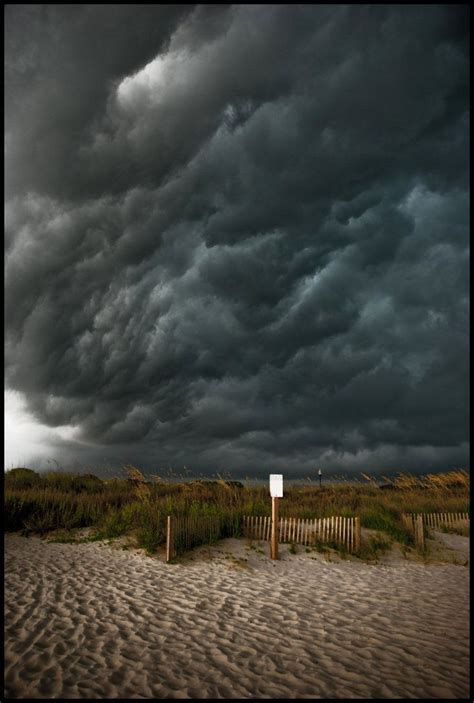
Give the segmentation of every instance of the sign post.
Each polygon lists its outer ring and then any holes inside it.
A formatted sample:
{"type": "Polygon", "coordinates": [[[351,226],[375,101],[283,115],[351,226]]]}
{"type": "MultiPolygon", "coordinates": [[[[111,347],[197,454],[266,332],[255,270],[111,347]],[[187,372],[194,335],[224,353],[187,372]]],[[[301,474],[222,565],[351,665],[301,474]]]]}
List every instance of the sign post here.
{"type": "Polygon", "coordinates": [[[278,560],[278,543],[279,539],[278,520],[278,499],[283,496],[283,475],[270,475],[270,492],[272,499],[272,518],[271,541],[271,560],[278,560]]]}

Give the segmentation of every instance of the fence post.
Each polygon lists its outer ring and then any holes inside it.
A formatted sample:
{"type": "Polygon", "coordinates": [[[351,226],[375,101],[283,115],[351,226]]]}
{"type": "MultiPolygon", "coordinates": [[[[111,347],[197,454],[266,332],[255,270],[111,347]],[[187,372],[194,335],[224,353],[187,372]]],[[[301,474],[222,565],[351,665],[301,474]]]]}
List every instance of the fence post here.
{"type": "Polygon", "coordinates": [[[274,561],[278,559],[278,497],[272,497],[272,522],[271,545],[271,557],[274,561]]]}
{"type": "Polygon", "coordinates": [[[417,547],[423,550],[425,546],[423,518],[421,514],[418,514],[416,520],[415,541],[417,547]]]}
{"type": "Polygon", "coordinates": [[[173,539],[173,531],[172,516],[169,515],[167,518],[167,530],[166,553],[166,563],[170,562],[174,555],[173,553],[174,551],[173,546],[174,548],[173,539]]]}
{"type": "Polygon", "coordinates": [[[360,517],[356,515],[355,520],[355,552],[359,551],[361,544],[361,526],[360,517]]]}

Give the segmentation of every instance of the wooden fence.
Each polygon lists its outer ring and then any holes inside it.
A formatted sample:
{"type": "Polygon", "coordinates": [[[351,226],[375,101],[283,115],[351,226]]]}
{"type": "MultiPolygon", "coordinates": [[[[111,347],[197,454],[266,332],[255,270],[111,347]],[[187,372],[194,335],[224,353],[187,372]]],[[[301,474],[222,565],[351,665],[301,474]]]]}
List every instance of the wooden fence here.
{"type": "MultiPolygon", "coordinates": [[[[332,516],[332,517],[316,519],[281,518],[278,523],[279,531],[279,542],[286,543],[290,542],[309,546],[317,541],[325,543],[335,543],[343,545],[351,552],[355,552],[360,548],[361,536],[360,517],[350,517],[332,516]]],[[[271,534],[271,517],[243,516],[243,531],[246,538],[269,541],[271,534]]]]}
{"type": "Polygon", "coordinates": [[[425,544],[425,528],[437,529],[442,527],[451,528],[469,526],[470,522],[469,513],[450,512],[452,513],[421,513],[415,514],[406,513],[402,515],[403,521],[407,528],[414,534],[415,540],[416,547],[424,548],[425,544]]]}
{"type": "Polygon", "coordinates": [[[231,536],[235,536],[241,533],[241,519],[239,515],[217,516],[190,515],[185,517],[168,516],[167,521],[166,562],[170,561],[175,557],[202,544],[212,543],[219,539],[231,536]]]}
{"type": "Polygon", "coordinates": [[[424,526],[434,529],[441,527],[459,527],[468,524],[470,519],[469,513],[464,513],[453,512],[449,513],[405,513],[403,517],[405,524],[411,529],[413,529],[418,516],[421,516],[424,526]]]}

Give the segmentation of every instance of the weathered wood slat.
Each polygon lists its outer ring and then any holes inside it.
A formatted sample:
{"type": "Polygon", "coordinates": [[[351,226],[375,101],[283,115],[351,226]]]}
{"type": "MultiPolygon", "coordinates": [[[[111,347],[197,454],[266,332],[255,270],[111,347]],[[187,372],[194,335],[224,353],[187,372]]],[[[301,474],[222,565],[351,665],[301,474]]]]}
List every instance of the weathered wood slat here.
{"type": "Polygon", "coordinates": [[[355,549],[356,553],[360,548],[361,544],[361,528],[360,517],[356,516],[355,519],[355,549]]]}

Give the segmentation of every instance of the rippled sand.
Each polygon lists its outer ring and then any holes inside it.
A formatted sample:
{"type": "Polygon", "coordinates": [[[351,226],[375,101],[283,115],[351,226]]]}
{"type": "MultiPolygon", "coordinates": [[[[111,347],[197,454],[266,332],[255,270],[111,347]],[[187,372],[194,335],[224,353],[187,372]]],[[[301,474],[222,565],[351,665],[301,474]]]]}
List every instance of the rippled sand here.
{"type": "Polygon", "coordinates": [[[49,544],[38,539],[7,535],[5,539],[5,664],[6,696],[21,698],[285,698],[468,698],[468,568],[459,565],[403,563],[369,565],[352,561],[328,562],[315,553],[292,555],[283,547],[281,562],[271,562],[266,555],[246,548],[244,541],[226,540],[213,550],[202,549],[182,564],[165,565],[161,558],[150,558],[138,551],[120,551],[104,544],[49,544]]]}

